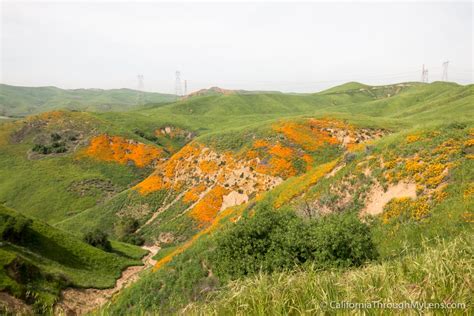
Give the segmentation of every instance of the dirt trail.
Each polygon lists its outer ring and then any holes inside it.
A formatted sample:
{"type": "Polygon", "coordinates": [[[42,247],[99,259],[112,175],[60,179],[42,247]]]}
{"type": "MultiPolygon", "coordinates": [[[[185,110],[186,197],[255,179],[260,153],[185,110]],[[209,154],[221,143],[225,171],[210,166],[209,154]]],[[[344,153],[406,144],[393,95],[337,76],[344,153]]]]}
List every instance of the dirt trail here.
{"type": "Polygon", "coordinates": [[[148,250],[149,252],[142,260],[144,264],[143,266],[132,266],[125,269],[113,288],[105,289],[92,289],[94,288],[85,289],[69,288],[63,291],[60,301],[56,304],[54,314],[57,315],[83,315],[96,309],[102,306],[110,300],[113,296],[126,287],[137,281],[139,278],[139,272],[154,266],[157,261],[151,258],[161,249],[157,246],[144,246],[141,248],[148,250]]]}

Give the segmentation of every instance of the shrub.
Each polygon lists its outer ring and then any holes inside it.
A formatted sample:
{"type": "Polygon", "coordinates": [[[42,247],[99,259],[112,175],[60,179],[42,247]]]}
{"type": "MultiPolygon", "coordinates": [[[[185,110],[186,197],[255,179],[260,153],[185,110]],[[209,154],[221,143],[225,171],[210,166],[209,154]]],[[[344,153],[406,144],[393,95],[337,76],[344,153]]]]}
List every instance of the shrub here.
{"type": "Polygon", "coordinates": [[[45,155],[53,153],[62,153],[67,152],[67,148],[65,143],[63,142],[54,142],[50,145],[35,144],[33,148],[32,147],[32,151],[45,155]]]}
{"type": "Polygon", "coordinates": [[[50,135],[52,140],[55,141],[59,141],[61,138],[61,136],[57,133],[53,133],[50,135]]]}
{"type": "Polygon", "coordinates": [[[47,154],[51,153],[51,148],[47,146],[39,144],[35,144],[33,148],[31,149],[35,152],[37,152],[43,154],[47,154]]]}
{"type": "Polygon", "coordinates": [[[120,239],[120,241],[135,245],[139,246],[143,245],[145,241],[143,237],[136,235],[129,235],[120,239]]]}
{"type": "Polygon", "coordinates": [[[112,250],[111,244],[109,240],[108,239],[108,235],[100,230],[96,229],[84,235],[83,240],[85,242],[95,247],[103,250],[108,252],[112,250]]]}
{"type": "Polygon", "coordinates": [[[123,218],[115,224],[114,227],[115,234],[119,240],[125,242],[130,243],[136,245],[141,245],[144,243],[144,239],[140,236],[134,234],[136,230],[137,230],[139,226],[139,222],[135,219],[131,218],[123,218]]]}
{"type": "Polygon", "coordinates": [[[15,217],[11,216],[4,216],[0,217],[4,223],[0,227],[0,239],[3,240],[15,243],[24,241],[27,235],[27,229],[31,224],[33,220],[20,215],[15,217]]]}
{"type": "Polygon", "coordinates": [[[283,211],[275,212],[269,206],[259,207],[254,217],[247,217],[239,221],[233,227],[217,236],[217,249],[211,256],[211,260],[214,264],[216,273],[224,278],[236,278],[255,273],[259,271],[270,272],[289,268],[306,263],[312,263],[316,266],[323,268],[357,266],[377,257],[377,252],[371,238],[369,227],[365,224],[360,222],[356,216],[348,213],[329,215],[315,221],[306,221],[296,216],[293,212],[283,211]]]}
{"type": "Polygon", "coordinates": [[[357,156],[353,153],[346,153],[344,156],[344,160],[346,163],[350,163],[350,162],[354,161],[354,160],[356,157],[357,156]]]}

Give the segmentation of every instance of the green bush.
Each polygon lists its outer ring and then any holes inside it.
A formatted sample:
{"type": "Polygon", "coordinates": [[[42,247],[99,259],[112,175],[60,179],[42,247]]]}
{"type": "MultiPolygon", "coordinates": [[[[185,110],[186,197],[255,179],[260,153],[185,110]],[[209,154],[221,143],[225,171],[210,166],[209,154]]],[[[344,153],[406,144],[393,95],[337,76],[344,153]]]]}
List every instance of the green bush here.
{"type": "Polygon", "coordinates": [[[95,229],[95,230],[85,234],[83,238],[83,241],[97,248],[110,252],[112,249],[110,241],[108,239],[108,235],[100,230],[99,229],[95,229]]]}
{"type": "Polygon", "coordinates": [[[355,215],[349,213],[329,215],[315,221],[306,221],[298,217],[292,212],[275,212],[267,205],[257,210],[255,216],[242,219],[233,227],[217,236],[217,249],[210,257],[214,264],[216,273],[222,278],[236,278],[262,271],[267,272],[291,268],[309,262],[320,268],[358,266],[377,257],[377,253],[371,238],[371,234],[368,226],[360,221],[355,215]]]}
{"type": "Polygon", "coordinates": [[[48,154],[55,153],[62,153],[67,152],[67,147],[65,143],[63,142],[54,142],[50,145],[35,144],[32,150],[35,152],[46,155],[48,154]]]}
{"type": "Polygon", "coordinates": [[[31,219],[27,218],[23,216],[15,216],[17,217],[9,216],[1,216],[0,218],[3,222],[0,227],[0,239],[11,242],[16,243],[24,241],[27,235],[27,229],[32,223],[31,219]]]}
{"type": "Polygon", "coordinates": [[[115,222],[114,228],[115,234],[119,240],[125,242],[136,245],[141,245],[144,243],[144,239],[140,236],[136,235],[135,232],[139,227],[139,223],[136,219],[130,218],[121,218],[116,224],[115,222]]]}

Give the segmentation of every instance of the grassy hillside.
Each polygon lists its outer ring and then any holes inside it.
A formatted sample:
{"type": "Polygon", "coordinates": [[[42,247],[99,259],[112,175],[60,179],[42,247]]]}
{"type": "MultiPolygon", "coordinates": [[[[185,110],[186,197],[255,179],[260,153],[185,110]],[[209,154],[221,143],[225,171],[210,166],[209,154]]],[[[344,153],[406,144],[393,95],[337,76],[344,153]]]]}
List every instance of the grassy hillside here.
{"type": "Polygon", "coordinates": [[[455,113],[466,113],[470,117],[458,116],[459,120],[472,120],[472,114],[469,108],[473,99],[473,85],[461,86],[451,83],[436,82],[432,84],[405,83],[383,86],[367,86],[354,90],[351,83],[349,91],[342,86],[333,91],[327,90],[320,93],[305,95],[277,94],[270,93],[250,95],[221,95],[194,97],[163,106],[144,109],[126,113],[104,113],[98,114],[105,119],[119,122],[125,126],[137,122],[145,126],[150,125],[150,120],[154,123],[176,125],[196,132],[200,135],[245,129],[268,124],[278,119],[305,116],[324,116],[339,117],[367,123],[372,118],[384,125],[393,128],[405,127],[420,123],[420,118],[426,117],[425,123],[447,119],[454,119],[455,113]]]}
{"type": "MultiPolygon", "coordinates": [[[[329,283],[347,274],[392,273],[404,259],[410,271],[382,286],[384,295],[399,286],[398,282],[419,281],[415,262],[426,262],[424,254],[414,255],[415,251],[441,251],[443,242],[458,244],[467,252],[467,236],[472,230],[472,169],[474,114],[474,87],[442,82],[429,84],[407,83],[379,86],[350,83],[315,94],[295,95],[276,93],[198,95],[172,103],[124,112],[52,112],[0,125],[0,183],[0,200],[21,212],[43,220],[54,226],[80,236],[95,228],[105,231],[117,239],[161,246],[154,272],[147,272],[141,280],[121,293],[104,311],[116,314],[152,312],[177,313],[191,302],[191,313],[214,313],[240,311],[229,298],[234,295],[225,288],[230,279],[234,290],[247,282],[223,275],[221,262],[214,258],[226,233],[231,234],[243,217],[249,218],[265,205],[277,212],[289,212],[330,233],[335,230],[317,223],[328,214],[349,214],[355,218],[371,215],[364,222],[378,255],[360,266],[339,265],[339,271],[327,272],[329,283]],[[225,305],[220,311],[218,301],[225,305]],[[201,302],[211,302],[208,308],[201,302]]],[[[304,225],[293,219],[270,234],[272,249],[298,255],[293,263],[291,255],[265,258],[265,266],[273,266],[260,279],[273,280],[272,271],[282,272],[277,268],[303,269],[320,261],[320,251],[297,239],[288,244],[291,229],[304,225]]],[[[440,294],[432,300],[447,299],[443,293],[453,290],[455,298],[466,298],[462,289],[444,286],[435,280],[433,286],[440,294]]],[[[324,249],[345,247],[332,245],[336,238],[325,239],[316,232],[311,232],[316,244],[324,249]]],[[[471,264],[460,255],[460,266],[453,275],[462,278],[471,264]]],[[[301,302],[274,306],[282,311],[294,305],[306,310],[315,302],[301,302]]],[[[318,272],[310,269],[297,275],[310,280],[318,272]]],[[[343,287],[330,289],[342,295],[353,288],[343,287]]],[[[276,312],[260,301],[254,308],[276,312]]],[[[291,301],[290,292],[281,292],[282,302],[291,301]]],[[[439,278],[447,282],[450,274],[438,274],[439,278]]],[[[250,273],[248,282],[261,282],[250,273]]],[[[370,298],[364,289],[357,298],[370,298]]],[[[293,272],[288,271],[280,277],[292,278],[293,272]]],[[[247,262],[248,258],[232,258],[236,262],[247,262]]],[[[259,314],[251,306],[249,313],[259,314]]]]}
{"type": "MultiPolygon", "coordinates": [[[[373,143],[366,149],[356,152],[354,157],[338,161],[342,167],[334,176],[318,178],[309,183],[306,175],[290,178],[260,198],[222,214],[204,234],[200,234],[193,243],[184,245],[181,252],[172,247],[173,260],[166,260],[169,252],[160,255],[157,271],[146,276],[131,288],[126,290],[104,311],[122,314],[147,311],[170,313],[178,312],[190,302],[197,302],[197,306],[187,307],[185,311],[190,314],[205,314],[238,313],[256,315],[271,313],[284,313],[292,308],[309,313],[318,309],[318,303],[347,297],[367,302],[380,297],[384,302],[396,297],[402,300],[417,298],[439,303],[449,301],[471,304],[469,293],[472,289],[472,260],[470,260],[473,210],[472,187],[474,176],[472,162],[472,124],[446,123],[441,125],[403,130],[373,143]],[[277,209],[289,209],[313,221],[326,212],[348,212],[358,214],[365,208],[364,202],[375,181],[388,188],[399,181],[416,181],[418,194],[415,200],[399,200],[406,204],[387,204],[381,214],[368,219],[372,237],[380,257],[363,267],[325,272],[304,267],[302,272],[285,272],[241,279],[229,284],[217,274],[212,257],[218,247],[214,236],[233,228],[233,224],[224,225],[225,221],[232,222],[243,213],[255,211],[262,202],[272,205],[277,209]],[[426,166],[413,169],[412,159],[418,155],[426,166]],[[345,282],[346,278],[356,278],[358,286],[353,282],[345,282]],[[386,163],[381,167],[376,163],[383,159],[386,163]],[[322,286],[302,286],[315,283],[322,286]],[[371,171],[366,175],[366,167],[371,171]],[[152,289],[162,289],[156,293],[152,289]]],[[[317,174],[319,169],[315,169],[307,174],[317,174]]]]}
{"type": "Polygon", "coordinates": [[[104,288],[113,286],[124,268],[131,265],[141,265],[140,259],[146,252],[137,247],[114,242],[112,251],[110,253],[91,246],[74,237],[47,224],[37,220],[32,220],[20,214],[13,210],[0,205],[0,232],[2,237],[0,249],[0,291],[6,291],[29,302],[34,303],[37,309],[48,308],[57,300],[60,290],[66,287],[91,287],[104,288]]]}
{"type": "MultiPolygon", "coordinates": [[[[137,91],[129,89],[114,89],[110,90],[94,89],[79,89],[67,90],[54,87],[23,87],[0,84],[0,116],[22,116],[59,109],[81,110],[94,111],[119,111],[133,109],[139,106],[138,103],[137,91]]],[[[163,103],[176,100],[174,95],[147,92],[143,92],[143,104],[152,103],[163,103]]]]}
{"type": "MultiPolygon", "coordinates": [[[[335,307],[338,302],[371,302],[375,300],[381,304],[389,304],[395,302],[430,302],[436,304],[463,303],[467,308],[455,305],[443,311],[441,307],[423,308],[419,305],[404,309],[404,313],[416,313],[417,308],[427,313],[462,313],[461,310],[472,310],[472,294],[473,256],[472,235],[462,235],[449,242],[441,241],[435,246],[423,245],[418,253],[411,253],[399,260],[370,265],[363,268],[346,271],[322,271],[310,267],[289,273],[264,274],[230,283],[223,291],[217,293],[208,301],[186,307],[186,315],[224,315],[228,314],[249,315],[285,315],[294,313],[305,315],[321,314],[332,310],[330,301],[335,307]]],[[[349,308],[344,312],[373,313],[373,308],[349,308]]]]}
{"type": "Polygon", "coordinates": [[[0,178],[0,200],[21,212],[41,219],[50,223],[54,223],[108,198],[116,192],[119,192],[146,175],[146,168],[138,168],[133,165],[115,164],[80,156],[83,149],[94,135],[100,135],[100,133],[123,134],[145,141],[131,131],[127,133],[93,117],[89,114],[77,112],[72,113],[62,112],[56,112],[50,114],[31,117],[24,121],[18,121],[1,125],[0,130],[0,141],[2,149],[0,153],[0,178]],[[61,145],[65,152],[44,154],[33,150],[38,144],[52,149],[55,143],[61,145]],[[57,141],[52,141],[52,136],[61,138],[57,141]]]}

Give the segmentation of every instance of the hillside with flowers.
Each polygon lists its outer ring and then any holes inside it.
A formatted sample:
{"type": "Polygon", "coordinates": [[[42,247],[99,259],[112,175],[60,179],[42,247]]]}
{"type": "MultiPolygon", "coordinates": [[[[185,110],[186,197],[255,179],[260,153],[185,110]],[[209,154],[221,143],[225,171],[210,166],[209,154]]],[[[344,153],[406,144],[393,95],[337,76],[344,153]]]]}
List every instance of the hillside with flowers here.
{"type": "MultiPolygon", "coordinates": [[[[322,289],[315,287],[304,293],[300,283],[323,282],[334,296],[387,301],[396,288],[403,292],[402,299],[422,298],[433,301],[463,301],[472,304],[472,255],[471,237],[473,224],[474,87],[441,82],[431,84],[407,83],[379,86],[350,83],[317,93],[300,95],[267,92],[199,94],[168,104],[125,112],[92,113],[61,110],[0,123],[0,200],[5,206],[79,240],[97,230],[116,244],[160,249],[154,257],[154,268],[143,272],[139,280],[124,289],[111,301],[90,307],[111,314],[169,313],[200,314],[276,314],[300,310],[303,314],[324,312],[309,296],[320,297],[322,289]],[[437,255],[432,267],[455,266],[450,272],[419,270],[417,262],[429,265],[427,255],[449,249],[461,249],[451,256],[437,255]],[[273,291],[257,294],[250,291],[248,283],[262,290],[271,281],[273,291]],[[345,274],[360,280],[359,288],[342,282],[345,274]],[[451,279],[462,280],[458,288],[445,284],[451,279]],[[378,288],[376,280],[387,276],[391,278],[378,288]],[[402,261],[407,270],[399,272],[402,261]],[[298,294],[306,300],[297,301],[298,294]]],[[[44,302],[41,295],[26,301],[53,309],[55,305],[68,306],[68,300],[58,290],[44,302]]],[[[25,301],[25,294],[2,286],[0,290],[25,301]]],[[[3,268],[7,279],[13,261],[5,261],[3,268]]],[[[56,287],[78,286],[74,283],[56,287]]]]}

